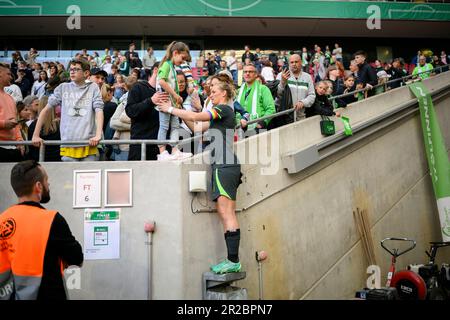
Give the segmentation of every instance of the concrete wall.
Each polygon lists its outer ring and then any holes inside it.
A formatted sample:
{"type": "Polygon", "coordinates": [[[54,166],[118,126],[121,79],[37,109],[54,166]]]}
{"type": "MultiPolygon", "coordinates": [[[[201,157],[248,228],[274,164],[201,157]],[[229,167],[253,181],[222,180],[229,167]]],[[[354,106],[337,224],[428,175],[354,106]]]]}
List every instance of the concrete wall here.
{"type": "MultiPolygon", "coordinates": [[[[299,173],[290,175],[281,167],[272,175],[261,175],[261,165],[243,165],[244,182],[239,188],[237,204],[238,209],[247,209],[237,215],[241,225],[241,260],[247,272],[247,278],[238,284],[249,289],[249,297],[258,299],[258,275],[254,252],[265,249],[270,257],[263,265],[265,299],[340,299],[353,297],[355,290],[364,286],[367,277],[365,271],[367,266],[352,213],[358,208],[368,210],[378,263],[382,269],[382,282],[384,282],[390,260],[388,254],[379,247],[379,241],[386,237],[409,237],[417,240],[417,249],[398,259],[398,267],[404,267],[408,263],[426,263],[425,251],[429,241],[440,241],[439,222],[424,149],[420,119],[417,115],[388,128],[361,142],[299,173]]],[[[189,208],[190,195],[183,190],[185,198],[185,237],[194,243],[185,256],[185,278],[205,271],[208,265],[225,256],[226,250],[219,221],[212,213],[192,214],[189,208]]],[[[270,136],[278,134],[279,150],[272,152],[278,156],[307,147],[324,139],[320,134],[317,117],[268,133],[268,137],[261,136],[251,138],[237,145],[238,155],[246,159],[256,152],[254,147],[264,141],[273,146],[270,136]]],[[[342,112],[351,119],[353,126],[414,99],[408,88],[399,88],[389,93],[356,103],[342,112]]],[[[448,108],[450,97],[435,103],[448,151],[450,147],[450,133],[447,125],[450,115],[448,108]]],[[[450,75],[443,75],[425,82],[431,92],[448,84],[450,75]]],[[[202,194],[194,203],[195,208],[214,208],[213,203],[206,203],[202,194]]],[[[199,285],[187,287],[189,297],[200,296],[199,285]]],[[[440,249],[439,258],[448,261],[450,257],[450,249],[440,249]]],[[[342,122],[336,120],[337,132],[343,130],[342,122]]],[[[184,166],[182,177],[186,177],[189,167],[184,166]]]]}
{"type": "MultiPolygon", "coordinates": [[[[81,290],[69,290],[70,297],[74,299],[147,299],[148,277],[148,254],[147,237],[144,231],[144,221],[149,220],[156,220],[158,229],[153,238],[154,275],[153,282],[155,299],[179,299],[183,298],[182,275],[179,271],[182,264],[183,251],[182,238],[183,231],[180,216],[182,211],[180,205],[180,164],[171,163],[143,162],[98,162],[89,164],[49,163],[44,164],[49,176],[51,194],[52,200],[45,207],[57,209],[67,220],[75,237],[83,244],[83,209],[73,209],[73,170],[100,169],[133,169],[133,207],[121,208],[121,227],[120,260],[105,260],[85,261],[81,271],[81,290]]],[[[9,183],[10,164],[2,164],[0,180],[5,182],[0,185],[1,205],[0,211],[16,201],[9,183]]]]}
{"type": "MultiPolygon", "coordinates": [[[[343,299],[352,297],[355,290],[364,286],[366,262],[353,218],[353,211],[357,208],[368,210],[378,263],[382,268],[383,283],[389,262],[389,256],[377,245],[382,238],[390,236],[412,237],[418,241],[417,248],[399,259],[398,268],[408,263],[427,261],[424,252],[428,241],[439,240],[439,222],[424,149],[419,116],[414,116],[384,130],[297,174],[289,175],[281,166],[281,155],[307,147],[324,139],[320,134],[318,119],[313,118],[237,143],[237,151],[241,160],[261,150],[267,150],[264,140],[271,148],[269,154],[279,166],[269,175],[262,175],[264,164],[243,164],[244,181],[239,189],[237,207],[245,210],[237,214],[241,227],[241,242],[240,257],[248,277],[237,284],[248,288],[249,298],[258,298],[258,276],[255,250],[266,250],[270,256],[263,264],[265,298],[278,299],[343,299]]],[[[206,164],[190,164],[186,163],[126,162],[83,163],[77,164],[45,163],[50,179],[52,200],[46,207],[58,209],[65,216],[76,238],[83,244],[83,209],[72,209],[73,169],[133,169],[133,208],[122,208],[121,227],[121,256],[120,260],[86,261],[82,269],[82,290],[70,290],[70,297],[76,299],[146,299],[148,284],[148,248],[143,226],[145,220],[155,220],[157,224],[153,240],[153,290],[155,299],[201,299],[201,275],[210,265],[226,255],[222,227],[216,213],[192,213],[191,209],[213,208],[214,204],[208,201],[205,194],[199,194],[194,199],[188,191],[188,172],[192,170],[210,170],[206,164]]],[[[413,99],[407,88],[399,88],[387,94],[371,98],[348,107],[344,112],[355,125],[394,108],[399,104],[413,99]]],[[[8,181],[12,164],[0,164],[0,211],[16,201],[8,181]]],[[[450,149],[449,107],[450,97],[435,103],[446,145],[450,149]]],[[[450,74],[443,74],[425,82],[428,88],[434,90],[450,83],[450,74]]],[[[450,250],[446,249],[439,253],[440,260],[450,261],[450,250]]],[[[336,121],[338,133],[342,128],[340,121],[336,121]]]]}

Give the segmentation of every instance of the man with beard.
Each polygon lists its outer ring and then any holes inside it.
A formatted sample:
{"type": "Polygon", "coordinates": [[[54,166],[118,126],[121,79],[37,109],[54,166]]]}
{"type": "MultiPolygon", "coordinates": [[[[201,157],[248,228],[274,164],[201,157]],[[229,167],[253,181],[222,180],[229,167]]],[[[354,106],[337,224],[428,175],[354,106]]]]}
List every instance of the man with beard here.
{"type": "Polygon", "coordinates": [[[38,163],[32,160],[16,163],[11,172],[11,185],[18,198],[18,204],[12,206],[0,215],[0,300],[67,300],[62,272],[69,265],[82,265],[83,255],[81,246],[73,236],[66,221],[57,211],[47,210],[39,203],[47,203],[50,199],[48,176],[43,167],[38,163]]]}

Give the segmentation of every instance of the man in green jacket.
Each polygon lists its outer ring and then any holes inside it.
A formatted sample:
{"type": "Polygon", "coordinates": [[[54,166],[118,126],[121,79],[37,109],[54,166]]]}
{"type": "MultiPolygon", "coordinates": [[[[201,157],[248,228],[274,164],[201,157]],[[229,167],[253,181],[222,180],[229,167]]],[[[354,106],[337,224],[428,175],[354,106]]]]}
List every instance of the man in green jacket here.
{"type": "MultiPolygon", "coordinates": [[[[243,72],[244,83],[239,90],[237,100],[241,105],[250,115],[250,120],[257,119],[275,113],[275,106],[273,98],[269,88],[262,84],[257,79],[258,74],[255,65],[249,64],[244,67],[243,72]]],[[[255,124],[247,126],[249,130],[254,129],[261,129],[266,128],[271,119],[261,121],[255,124]]]]}

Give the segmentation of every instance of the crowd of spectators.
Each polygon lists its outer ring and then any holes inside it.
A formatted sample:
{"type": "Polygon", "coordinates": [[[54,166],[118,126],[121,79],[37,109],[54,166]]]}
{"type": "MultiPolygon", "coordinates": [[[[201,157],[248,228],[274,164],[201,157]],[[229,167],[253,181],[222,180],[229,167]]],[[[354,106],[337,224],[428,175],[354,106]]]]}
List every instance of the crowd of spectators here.
{"type": "MultiPolygon", "coordinates": [[[[101,56],[96,52],[89,54],[85,48],[75,55],[69,65],[65,66],[57,61],[37,63],[38,50],[32,48],[23,58],[20,51],[13,52],[10,65],[0,63],[0,140],[7,141],[30,140],[34,145],[25,146],[0,146],[0,162],[28,159],[38,160],[41,140],[89,140],[89,146],[60,146],[50,145],[45,147],[45,161],[94,160],[141,160],[141,145],[103,145],[98,142],[103,139],[157,139],[159,128],[158,112],[155,108],[159,102],[157,76],[159,65],[151,46],[141,58],[132,42],[127,51],[105,49],[101,56]]],[[[344,50],[336,43],[333,49],[316,45],[310,50],[305,47],[297,51],[263,51],[245,46],[241,56],[237,54],[238,50],[204,52],[193,62],[188,50],[179,66],[175,66],[181,107],[194,112],[211,109],[212,105],[209,96],[214,74],[231,78],[236,88],[236,98],[233,106],[236,113],[236,123],[249,132],[278,127],[296,120],[317,115],[340,116],[339,108],[343,108],[354,102],[404,85],[407,75],[422,80],[441,72],[448,71],[450,58],[443,50],[440,55],[426,56],[419,51],[408,64],[400,56],[390,61],[370,60],[364,51],[354,52],[352,61],[344,61],[344,50]],[[295,109],[295,113],[248,124],[248,122],[291,108],[295,109]]],[[[181,137],[185,138],[193,135],[193,129],[180,120],[181,137]]],[[[146,159],[157,160],[157,147],[148,145],[146,159]]],[[[191,145],[189,151],[195,153],[203,149],[191,145]]]]}

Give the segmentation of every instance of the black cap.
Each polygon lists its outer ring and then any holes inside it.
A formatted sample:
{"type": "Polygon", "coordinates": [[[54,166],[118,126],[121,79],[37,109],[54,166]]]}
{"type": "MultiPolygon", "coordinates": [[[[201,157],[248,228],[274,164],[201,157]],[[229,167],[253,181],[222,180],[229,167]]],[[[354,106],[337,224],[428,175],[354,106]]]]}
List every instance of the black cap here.
{"type": "Polygon", "coordinates": [[[102,70],[99,68],[92,68],[90,72],[91,72],[91,75],[102,75],[105,79],[108,75],[107,72],[103,70],[102,70]]]}

